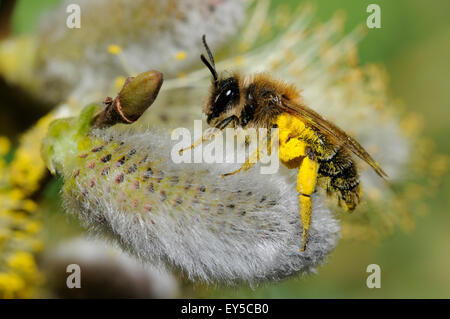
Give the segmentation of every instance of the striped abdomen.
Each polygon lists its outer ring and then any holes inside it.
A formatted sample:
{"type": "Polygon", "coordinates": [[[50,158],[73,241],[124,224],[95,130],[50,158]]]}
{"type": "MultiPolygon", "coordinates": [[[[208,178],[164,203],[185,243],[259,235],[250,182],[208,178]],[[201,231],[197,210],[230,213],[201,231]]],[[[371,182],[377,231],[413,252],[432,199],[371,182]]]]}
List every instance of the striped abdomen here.
{"type": "Polygon", "coordinates": [[[339,204],[351,211],[358,205],[360,194],[359,176],[356,165],[349,153],[344,148],[340,147],[334,153],[331,157],[319,159],[319,176],[326,178],[326,189],[329,194],[334,193],[338,196],[339,204]]]}

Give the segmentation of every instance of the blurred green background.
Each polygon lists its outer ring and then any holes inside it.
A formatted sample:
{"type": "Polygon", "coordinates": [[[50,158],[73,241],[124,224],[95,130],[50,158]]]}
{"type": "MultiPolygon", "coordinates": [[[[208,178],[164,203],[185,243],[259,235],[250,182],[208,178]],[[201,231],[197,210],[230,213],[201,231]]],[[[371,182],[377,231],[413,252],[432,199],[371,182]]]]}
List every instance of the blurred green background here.
{"type": "MultiPolygon", "coordinates": [[[[377,244],[356,241],[342,240],[326,265],[320,269],[317,275],[254,288],[231,288],[225,289],[197,287],[188,287],[184,292],[186,296],[207,297],[256,298],[450,298],[450,218],[449,209],[450,179],[447,175],[442,186],[428,202],[429,214],[417,217],[415,230],[409,234],[399,230],[389,237],[377,244]],[[381,266],[381,289],[369,289],[366,285],[366,266],[374,263],[381,266]]],[[[381,6],[381,29],[371,29],[359,44],[359,56],[362,64],[375,62],[384,64],[390,76],[391,95],[404,101],[407,110],[422,114],[424,121],[424,134],[436,143],[436,152],[449,155],[450,115],[450,21],[447,16],[450,11],[450,0],[423,1],[419,0],[379,0],[375,1],[349,0],[315,0],[317,22],[326,21],[338,10],[344,11],[347,17],[345,26],[346,32],[366,22],[368,14],[365,9],[371,2],[381,6]]],[[[49,8],[60,2],[60,0],[20,0],[17,5],[13,20],[13,33],[18,34],[32,30],[39,16],[49,8]]],[[[274,5],[282,3],[294,6],[298,5],[299,0],[273,0],[274,5]]]]}

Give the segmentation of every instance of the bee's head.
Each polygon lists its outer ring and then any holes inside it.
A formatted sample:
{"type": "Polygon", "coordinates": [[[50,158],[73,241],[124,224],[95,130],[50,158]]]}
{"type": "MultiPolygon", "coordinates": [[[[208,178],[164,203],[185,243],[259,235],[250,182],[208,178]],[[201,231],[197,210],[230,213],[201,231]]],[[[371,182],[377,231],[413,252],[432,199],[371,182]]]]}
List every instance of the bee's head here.
{"type": "Polygon", "coordinates": [[[212,74],[213,78],[212,88],[210,96],[206,104],[204,111],[207,116],[207,123],[210,125],[220,129],[224,128],[233,122],[235,124],[238,122],[237,109],[240,99],[240,94],[239,79],[235,76],[219,79],[212,54],[206,42],[205,35],[203,35],[203,43],[208,54],[209,62],[204,55],[201,55],[201,60],[208,68],[212,74]]]}

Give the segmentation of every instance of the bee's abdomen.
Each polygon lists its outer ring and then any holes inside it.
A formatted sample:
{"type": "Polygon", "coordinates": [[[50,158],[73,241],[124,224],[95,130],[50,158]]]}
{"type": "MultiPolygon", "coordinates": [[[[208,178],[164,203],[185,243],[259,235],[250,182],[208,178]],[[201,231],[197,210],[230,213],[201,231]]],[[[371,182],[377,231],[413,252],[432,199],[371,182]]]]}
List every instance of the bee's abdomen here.
{"type": "Polygon", "coordinates": [[[327,193],[335,193],[339,199],[339,203],[351,211],[356,207],[359,202],[360,188],[359,176],[356,165],[350,155],[344,149],[340,148],[334,155],[334,156],[327,160],[320,161],[319,171],[319,175],[328,178],[327,189],[327,193]]]}
{"type": "Polygon", "coordinates": [[[319,173],[320,175],[329,177],[340,176],[353,164],[351,157],[341,148],[340,148],[328,157],[319,157],[320,166],[319,173]]]}

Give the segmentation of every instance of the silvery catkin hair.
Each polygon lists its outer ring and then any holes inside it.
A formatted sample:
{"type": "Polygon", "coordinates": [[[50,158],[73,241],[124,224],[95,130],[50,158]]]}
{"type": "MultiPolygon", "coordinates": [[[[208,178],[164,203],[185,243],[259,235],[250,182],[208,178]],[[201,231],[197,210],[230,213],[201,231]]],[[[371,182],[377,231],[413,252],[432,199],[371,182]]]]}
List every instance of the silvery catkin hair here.
{"type": "Polygon", "coordinates": [[[135,74],[140,70],[157,68],[165,74],[166,78],[175,77],[179,72],[186,71],[196,63],[201,49],[201,34],[207,33],[211,42],[216,46],[222,46],[236,33],[245,17],[246,2],[239,0],[218,1],[200,0],[181,1],[177,0],[136,0],[132,1],[122,0],[65,0],[41,19],[40,26],[35,33],[36,48],[36,59],[34,74],[39,75],[39,82],[45,90],[45,96],[39,94],[42,98],[55,103],[71,94],[79,98],[90,95],[107,88],[113,79],[118,76],[135,74]],[[81,13],[81,27],[75,30],[66,27],[68,5],[78,5],[81,13]],[[120,49],[120,56],[108,53],[108,45],[118,45],[120,49]],[[177,59],[179,52],[182,57],[177,59]]]}
{"type": "Polygon", "coordinates": [[[77,127],[83,127],[82,120],[64,119],[54,122],[49,129],[49,134],[44,143],[44,155],[50,170],[59,172],[65,180],[62,193],[66,210],[79,216],[92,231],[110,236],[128,250],[146,262],[165,265],[183,272],[192,280],[230,284],[242,282],[253,283],[282,279],[298,273],[309,273],[315,269],[335,247],[339,234],[339,225],[318,194],[313,196],[313,217],[307,251],[300,253],[300,236],[301,228],[295,184],[282,174],[261,175],[257,166],[245,173],[223,179],[220,174],[234,169],[237,165],[225,164],[174,164],[170,156],[173,144],[168,135],[150,130],[136,132],[115,126],[105,129],[95,129],[86,135],[77,132],[77,127]]]}

